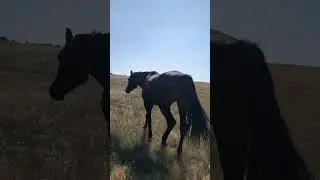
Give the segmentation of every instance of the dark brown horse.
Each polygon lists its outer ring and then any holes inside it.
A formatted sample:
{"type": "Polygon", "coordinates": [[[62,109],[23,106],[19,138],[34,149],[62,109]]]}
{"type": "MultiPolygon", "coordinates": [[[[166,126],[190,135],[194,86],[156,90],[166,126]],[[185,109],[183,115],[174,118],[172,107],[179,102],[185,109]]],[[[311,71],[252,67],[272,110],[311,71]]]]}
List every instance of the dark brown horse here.
{"type": "Polygon", "coordinates": [[[303,159],[296,150],[290,137],[288,128],[280,113],[280,111],[274,91],[274,85],[262,50],[254,43],[242,40],[239,40],[231,43],[223,43],[211,41],[211,55],[212,75],[211,82],[213,87],[212,98],[213,117],[211,123],[214,129],[215,136],[220,158],[220,162],[223,172],[225,180],[244,179],[244,175],[249,180],[276,180],[280,179],[301,180],[313,179],[303,159]]]}
{"type": "Polygon", "coordinates": [[[109,86],[109,72],[110,50],[109,42],[110,40],[110,36],[108,32],[107,34],[99,33],[79,34],[74,36],[69,28],[66,28],[65,37],[65,44],[62,50],[59,52],[58,57],[59,64],[58,66],[57,75],[54,81],[50,87],[50,94],[53,99],[59,101],[64,99],[64,96],[80,85],[85,83],[88,79],[89,74],[90,75],[95,78],[104,89],[102,97],[101,103],[103,110],[105,119],[108,125],[108,133],[110,138],[110,128],[108,108],[109,98],[108,88],[109,86]]]}
{"type": "Polygon", "coordinates": [[[152,135],[151,116],[151,112],[154,105],[158,105],[167,122],[167,128],[162,137],[162,146],[166,146],[166,142],[169,135],[176,123],[176,122],[170,110],[171,103],[177,102],[180,118],[180,139],[177,151],[178,155],[182,154],[182,149],[184,138],[191,127],[191,137],[198,143],[201,137],[206,138],[209,134],[209,124],[208,119],[199,101],[193,80],[191,76],[177,71],[171,71],[161,74],[154,71],[148,72],[131,72],[125,92],[129,93],[139,86],[142,88],[142,97],[144,102],[144,106],[146,110],[146,119],[144,129],[148,127],[148,138],[151,139],[152,135]]]}

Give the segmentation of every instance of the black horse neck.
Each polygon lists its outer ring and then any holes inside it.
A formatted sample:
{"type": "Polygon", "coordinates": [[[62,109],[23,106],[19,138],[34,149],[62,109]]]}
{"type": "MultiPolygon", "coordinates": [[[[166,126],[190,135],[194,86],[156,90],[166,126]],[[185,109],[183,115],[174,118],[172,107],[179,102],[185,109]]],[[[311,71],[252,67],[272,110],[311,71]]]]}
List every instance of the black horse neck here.
{"type": "Polygon", "coordinates": [[[103,62],[107,60],[102,59],[104,60],[102,61],[97,61],[91,65],[89,72],[89,73],[93,78],[97,80],[99,84],[105,88],[106,88],[109,83],[109,78],[110,76],[108,72],[108,68],[107,63],[103,62]]]}
{"type": "Polygon", "coordinates": [[[95,44],[92,48],[90,52],[91,52],[91,58],[89,58],[91,62],[89,66],[89,74],[97,80],[99,84],[105,88],[108,87],[110,74],[108,73],[109,69],[110,53],[109,38],[109,34],[96,33],[93,37],[95,38],[93,44],[95,44]]]}

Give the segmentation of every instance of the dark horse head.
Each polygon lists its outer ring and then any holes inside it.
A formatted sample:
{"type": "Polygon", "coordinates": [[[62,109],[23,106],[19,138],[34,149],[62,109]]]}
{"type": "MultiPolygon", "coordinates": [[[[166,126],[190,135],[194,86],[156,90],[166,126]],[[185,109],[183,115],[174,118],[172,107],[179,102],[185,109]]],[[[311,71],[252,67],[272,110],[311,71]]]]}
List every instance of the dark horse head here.
{"type": "Polygon", "coordinates": [[[130,77],[128,79],[128,84],[125,90],[126,93],[129,93],[133,90],[139,86],[142,86],[146,79],[149,75],[158,74],[156,71],[137,72],[134,72],[130,71],[130,77]]]}
{"type": "Polygon", "coordinates": [[[94,32],[90,34],[79,34],[74,36],[69,28],[66,28],[65,37],[65,44],[63,48],[58,55],[58,61],[59,63],[56,77],[54,81],[50,87],[50,94],[53,100],[63,100],[64,96],[80,85],[85,83],[88,79],[89,73],[103,86],[107,79],[107,74],[108,68],[107,63],[107,59],[109,56],[109,34],[96,33],[94,32]]]}

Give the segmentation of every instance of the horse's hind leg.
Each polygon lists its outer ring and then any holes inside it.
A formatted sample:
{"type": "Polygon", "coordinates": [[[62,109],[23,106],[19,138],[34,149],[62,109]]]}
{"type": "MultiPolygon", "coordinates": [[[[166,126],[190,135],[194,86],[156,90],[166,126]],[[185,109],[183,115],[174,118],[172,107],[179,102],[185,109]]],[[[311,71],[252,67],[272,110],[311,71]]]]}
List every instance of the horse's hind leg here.
{"type": "Polygon", "coordinates": [[[147,119],[146,117],[145,123],[143,127],[145,130],[147,127],[147,119]]]}
{"type": "Polygon", "coordinates": [[[162,137],[162,141],[161,145],[164,146],[168,145],[167,144],[166,142],[169,135],[176,123],[176,121],[171,113],[170,108],[170,106],[160,106],[160,109],[165,118],[167,122],[167,128],[162,137]]]}
{"type": "Polygon", "coordinates": [[[179,111],[180,119],[180,139],[177,151],[177,152],[179,156],[182,152],[182,149],[185,136],[187,134],[189,127],[190,124],[188,123],[186,118],[187,112],[187,104],[181,101],[178,101],[177,103],[179,111]]]}
{"type": "Polygon", "coordinates": [[[151,139],[152,137],[152,133],[151,118],[151,114],[153,106],[153,105],[145,101],[144,104],[146,111],[146,119],[144,127],[145,129],[148,126],[149,127],[148,132],[148,139],[151,139]]]}

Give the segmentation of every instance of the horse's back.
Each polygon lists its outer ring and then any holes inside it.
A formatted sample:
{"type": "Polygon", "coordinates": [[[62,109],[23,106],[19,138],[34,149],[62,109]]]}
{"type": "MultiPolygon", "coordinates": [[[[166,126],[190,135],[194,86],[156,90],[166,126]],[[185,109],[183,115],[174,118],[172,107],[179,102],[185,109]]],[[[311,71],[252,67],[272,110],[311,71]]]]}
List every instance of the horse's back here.
{"type": "Polygon", "coordinates": [[[168,71],[164,73],[161,75],[170,76],[182,76],[187,75],[183,73],[178,71],[168,71]]]}
{"type": "Polygon", "coordinates": [[[155,104],[167,103],[169,104],[179,99],[183,96],[189,91],[189,87],[191,87],[193,82],[191,76],[187,74],[182,73],[178,71],[169,71],[164,73],[151,75],[148,79],[147,86],[144,91],[144,95],[145,95],[149,97],[153,100],[155,104]]]}
{"type": "Polygon", "coordinates": [[[190,75],[177,71],[169,71],[158,75],[158,81],[162,83],[168,84],[172,84],[179,85],[188,81],[192,80],[192,77],[190,75]]]}
{"type": "Polygon", "coordinates": [[[190,78],[192,79],[190,75],[182,73],[178,71],[167,71],[167,72],[160,74],[156,73],[152,74],[149,76],[147,81],[151,82],[149,83],[158,82],[166,83],[180,81],[182,79],[186,78],[190,78]]]}

